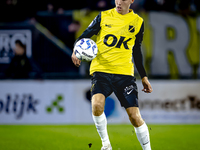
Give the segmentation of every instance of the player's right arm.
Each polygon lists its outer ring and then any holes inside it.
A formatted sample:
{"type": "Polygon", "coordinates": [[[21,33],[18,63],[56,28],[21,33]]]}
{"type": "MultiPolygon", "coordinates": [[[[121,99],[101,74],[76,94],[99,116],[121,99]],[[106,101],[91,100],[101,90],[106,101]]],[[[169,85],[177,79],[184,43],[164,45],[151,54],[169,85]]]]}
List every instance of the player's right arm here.
{"type": "MultiPolygon", "coordinates": [[[[88,27],[82,34],[75,42],[74,44],[75,46],[76,42],[83,38],[90,38],[94,35],[97,35],[101,28],[100,26],[101,18],[101,11],[90,24],[88,27]]],[[[71,57],[72,58],[72,62],[78,67],[80,66],[81,62],[81,60],[80,60],[75,56],[74,49],[71,57]]]]}

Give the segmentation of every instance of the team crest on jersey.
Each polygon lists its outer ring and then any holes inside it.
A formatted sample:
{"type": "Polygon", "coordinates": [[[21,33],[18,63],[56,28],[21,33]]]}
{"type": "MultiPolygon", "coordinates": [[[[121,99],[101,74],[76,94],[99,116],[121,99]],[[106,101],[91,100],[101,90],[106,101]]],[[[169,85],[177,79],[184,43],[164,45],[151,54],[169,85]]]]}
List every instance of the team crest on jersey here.
{"type": "Polygon", "coordinates": [[[135,27],[133,25],[129,25],[129,27],[128,31],[132,33],[135,31],[135,27]]]}

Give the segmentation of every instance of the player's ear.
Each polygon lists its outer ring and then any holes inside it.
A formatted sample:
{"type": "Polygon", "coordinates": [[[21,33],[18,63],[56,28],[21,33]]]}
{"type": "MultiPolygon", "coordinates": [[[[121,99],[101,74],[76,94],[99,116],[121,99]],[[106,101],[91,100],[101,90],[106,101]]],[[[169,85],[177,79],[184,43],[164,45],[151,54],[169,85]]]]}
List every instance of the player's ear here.
{"type": "Polygon", "coordinates": [[[135,0],[131,0],[131,3],[135,2],[133,1],[135,0]]]}

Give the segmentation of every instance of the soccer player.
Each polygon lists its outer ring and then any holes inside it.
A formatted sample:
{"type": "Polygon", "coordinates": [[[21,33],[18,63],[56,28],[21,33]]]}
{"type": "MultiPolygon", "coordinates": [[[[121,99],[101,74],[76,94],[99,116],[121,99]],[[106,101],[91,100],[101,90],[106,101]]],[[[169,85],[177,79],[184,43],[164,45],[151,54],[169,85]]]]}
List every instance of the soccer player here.
{"type": "MultiPolygon", "coordinates": [[[[133,0],[115,0],[116,7],[112,9],[105,11],[100,12],[98,16],[97,16],[83,33],[76,41],[80,40],[82,38],[90,38],[95,34],[97,35],[97,39],[96,43],[98,47],[98,53],[95,59],[92,60],[90,68],[90,73],[92,76],[92,85],[91,90],[92,100],[92,113],[93,119],[100,137],[102,141],[102,146],[101,150],[112,150],[111,144],[109,138],[107,131],[107,120],[105,116],[104,111],[105,100],[113,91],[122,105],[121,106],[125,108],[131,122],[135,129],[136,134],[139,141],[143,149],[144,150],[151,150],[149,134],[148,128],[146,124],[142,118],[139,110],[138,101],[138,95],[137,86],[135,82],[134,71],[134,65],[132,61],[132,56],[133,56],[135,64],[140,75],[142,80],[143,87],[142,91],[146,93],[152,93],[152,88],[150,83],[148,80],[143,64],[142,54],[141,49],[141,45],[143,38],[144,28],[144,24],[143,19],[133,12],[133,10],[129,9],[130,5],[135,1],[133,0]]],[[[77,67],[80,66],[81,62],[75,55],[73,51],[72,57],[72,61],[77,67]]]]}

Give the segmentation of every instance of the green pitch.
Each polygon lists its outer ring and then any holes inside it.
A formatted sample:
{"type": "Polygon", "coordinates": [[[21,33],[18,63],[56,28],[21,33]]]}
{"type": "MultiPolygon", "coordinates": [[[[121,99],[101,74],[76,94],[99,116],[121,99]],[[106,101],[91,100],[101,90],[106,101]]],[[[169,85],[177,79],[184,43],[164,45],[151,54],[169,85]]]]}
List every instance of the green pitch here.
{"type": "MultiPolygon", "coordinates": [[[[101,142],[95,127],[94,125],[11,125],[0,125],[0,150],[100,150],[101,146],[101,142]]],[[[195,150],[199,149],[200,135],[200,125],[148,125],[150,133],[151,139],[152,150],[195,150]]],[[[113,149],[114,150],[142,150],[136,137],[133,127],[130,125],[108,125],[108,130],[113,149]]]]}

